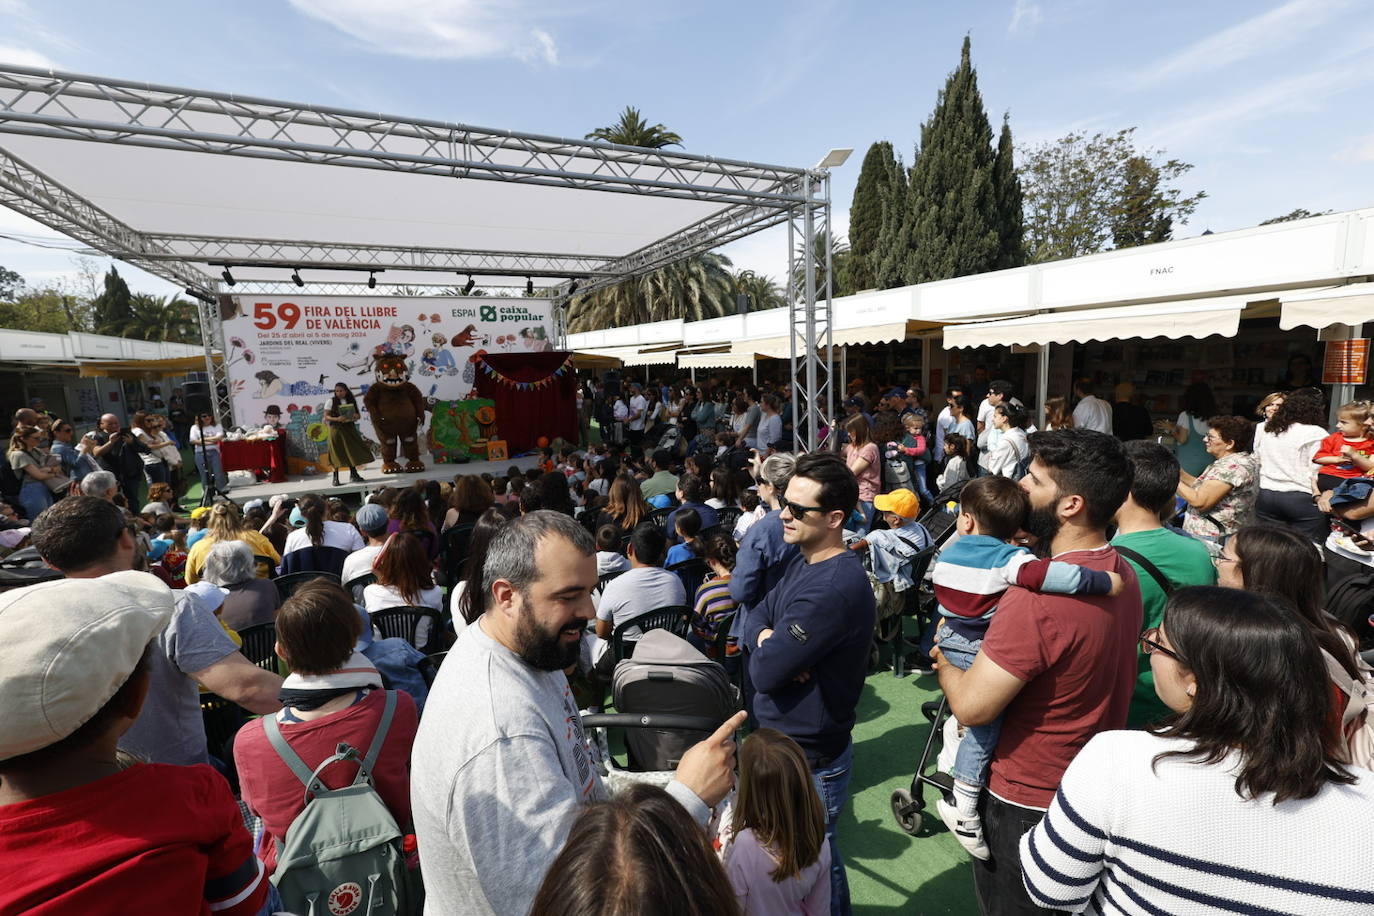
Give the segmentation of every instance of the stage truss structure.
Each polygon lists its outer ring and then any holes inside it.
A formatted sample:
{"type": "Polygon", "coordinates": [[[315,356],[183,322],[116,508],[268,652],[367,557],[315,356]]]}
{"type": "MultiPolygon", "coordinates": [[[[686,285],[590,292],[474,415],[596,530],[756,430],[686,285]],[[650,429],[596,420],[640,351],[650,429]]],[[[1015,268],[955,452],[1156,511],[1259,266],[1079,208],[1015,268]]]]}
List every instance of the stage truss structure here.
{"type": "Polygon", "coordinates": [[[0,135],[6,134],[331,166],[687,200],[720,205],[711,214],[634,251],[616,255],[359,244],[343,239],[293,239],[157,233],[126,223],[6,149],[0,136],[0,203],[117,259],[184,287],[198,302],[212,410],[222,424],[232,421],[226,376],[211,354],[224,348],[218,296],[243,293],[278,294],[396,295],[398,289],[452,294],[466,277],[539,277],[555,303],[555,332],[562,343],[568,298],[597,291],[774,226],[788,225],[791,376],[797,407],[798,448],[813,448],[834,407],[830,359],[829,172],[508,131],[0,64],[0,135]],[[305,281],[304,289],[288,280],[240,279],[231,288],[211,267],[297,269],[305,281]],[[453,272],[454,284],[406,283],[406,272],[453,272]],[[310,271],[358,271],[358,283],[310,281],[310,271]]]}

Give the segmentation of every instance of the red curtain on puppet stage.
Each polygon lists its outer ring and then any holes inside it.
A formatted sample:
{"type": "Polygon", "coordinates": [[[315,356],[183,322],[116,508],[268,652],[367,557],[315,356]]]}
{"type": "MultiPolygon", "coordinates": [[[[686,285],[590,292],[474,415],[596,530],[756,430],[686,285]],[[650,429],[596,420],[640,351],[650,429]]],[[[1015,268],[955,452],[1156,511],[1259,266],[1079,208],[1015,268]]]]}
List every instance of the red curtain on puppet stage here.
{"type": "Polygon", "coordinates": [[[500,438],[506,440],[511,455],[534,448],[539,437],[544,436],[551,441],[559,436],[575,444],[579,433],[576,409],[576,377],[569,360],[570,351],[547,351],[536,353],[486,353],[476,367],[476,387],[479,396],[495,401],[496,425],[500,438]]]}

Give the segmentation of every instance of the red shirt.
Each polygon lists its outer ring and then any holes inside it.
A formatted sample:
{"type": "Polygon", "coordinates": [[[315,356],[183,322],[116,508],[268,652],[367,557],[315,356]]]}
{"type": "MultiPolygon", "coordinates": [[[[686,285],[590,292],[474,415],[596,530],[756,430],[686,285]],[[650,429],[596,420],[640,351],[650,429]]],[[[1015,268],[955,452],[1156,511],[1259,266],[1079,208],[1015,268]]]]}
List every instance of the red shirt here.
{"type": "Polygon", "coordinates": [[[1364,477],[1365,473],[1351,461],[1342,456],[1342,450],[1347,447],[1367,457],[1374,454],[1374,440],[1366,439],[1349,442],[1342,433],[1338,432],[1324,438],[1313,456],[1314,463],[1319,458],[1341,457],[1343,462],[1336,464],[1322,464],[1318,466],[1319,473],[1346,478],[1357,478],[1364,477]]]}
{"type": "MultiPolygon", "coordinates": [[[[276,867],[276,841],[284,839],[288,828],[304,807],[304,786],[270,744],[260,719],[247,723],[235,737],[234,753],[243,801],[262,818],[265,832],[259,851],[270,874],[276,867]]],[[[340,742],[348,743],[364,754],[370,746],[383,712],[385,694],[374,689],[361,701],[345,709],[307,722],[280,723],[281,732],[291,747],[312,770],[335,753],[340,742]]],[[[409,766],[410,754],[418,726],[418,716],[413,698],[403,691],[398,691],[395,714],[372,775],[373,785],[404,832],[410,825],[409,766]]],[[[320,777],[332,790],[352,784],[359,770],[355,763],[339,762],[324,770],[320,777]]]]}
{"type": "Polygon", "coordinates": [[[1090,569],[1116,572],[1126,581],[1122,593],[1116,597],[1039,594],[1015,586],[1007,590],[992,620],[980,652],[1026,684],[1006,709],[998,745],[991,761],[988,789],[1000,798],[1024,807],[1048,808],[1066,768],[1086,742],[1099,731],[1124,728],[1136,676],[1136,647],[1144,616],[1138,581],[1132,567],[1109,547],[1069,552],[1053,558],[1090,569]]]}
{"type": "Polygon", "coordinates": [[[244,825],[241,811],[223,777],[206,765],[184,766],[141,764],[87,785],[0,808],[0,862],[4,862],[4,880],[0,882],[0,913],[49,914],[197,914],[221,916],[249,916],[263,907],[269,889],[265,871],[252,852],[252,839],[244,825]]]}

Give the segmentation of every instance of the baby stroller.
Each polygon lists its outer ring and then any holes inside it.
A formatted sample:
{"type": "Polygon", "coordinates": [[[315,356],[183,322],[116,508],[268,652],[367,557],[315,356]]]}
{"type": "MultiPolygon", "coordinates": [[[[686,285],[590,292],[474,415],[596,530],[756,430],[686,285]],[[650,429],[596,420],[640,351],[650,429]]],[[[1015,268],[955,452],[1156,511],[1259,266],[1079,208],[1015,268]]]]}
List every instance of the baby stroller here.
{"type": "Polygon", "coordinates": [[[594,737],[594,755],[612,795],[629,782],[650,782],[666,786],[687,748],[706,738],[741,707],[740,694],[718,662],[710,660],[680,637],[664,628],[647,631],[637,644],[633,656],[617,663],[612,684],[612,700],[617,713],[582,714],[582,724],[594,737]],[[626,729],[625,740],[627,768],[619,768],[610,751],[608,732],[610,728],[626,729]]]}
{"type": "Polygon", "coordinates": [[[909,789],[896,789],[890,797],[891,809],[899,827],[908,835],[918,836],[922,823],[922,813],[926,805],[923,793],[923,786],[932,786],[948,797],[952,795],[953,779],[949,772],[953,764],[953,754],[957,744],[955,737],[957,724],[949,712],[947,699],[942,696],[938,701],[929,701],[921,705],[921,712],[932,725],[909,789]],[[931,754],[938,739],[942,746],[934,772],[928,772],[931,754]]]}

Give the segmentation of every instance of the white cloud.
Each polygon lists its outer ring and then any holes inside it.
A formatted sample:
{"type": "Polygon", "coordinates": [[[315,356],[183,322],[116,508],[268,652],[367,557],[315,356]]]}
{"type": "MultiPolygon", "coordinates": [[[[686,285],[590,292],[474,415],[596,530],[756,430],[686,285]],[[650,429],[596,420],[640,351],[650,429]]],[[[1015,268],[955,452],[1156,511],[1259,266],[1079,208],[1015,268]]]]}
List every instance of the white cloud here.
{"type": "Polygon", "coordinates": [[[1351,162],[1374,162],[1374,133],[1359,140],[1337,153],[1335,157],[1337,160],[1351,162]]]}
{"type": "Polygon", "coordinates": [[[1365,52],[1367,47],[1353,54],[1335,58],[1333,62],[1316,70],[1267,82],[1228,97],[1206,99],[1176,119],[1157,126],[1142,128],[1142,139],[1153,145],[1170,146],[1208,137],[1230,144],[1234,139],[1220,132],[1226,125],[1271,118],[1282,113],[1320,110],[1332,96],[1374,83],[1374,66],[1365,52]]]}
{"type": "Polygon", "coordinates": [[[1031,0],[1015,0],[1009,25],[1007,30],[1013,34],[1023,30],[1032,31],[1043,21],[1043,11],[1041,5],[1031,0]]]}
{"type": "Polygon", "coordinates": [[[377,52],[422,59],[486,59],[509,58],[556,65],[559,57],[557,44],[551,32],[537,24],[540,19],[550,19],[561,15],[557,7],[546,0],[426,0],[409,4],[402,10],[391,0],[288,0],[297,11],[331,25],[377,52]]]}
{"type": "Polygon", "coordinates": [[[1243,60],[1269,54],[1296,41],[1350,5],[1351,0],[1290,0],[1284,4],[1206,37],[1136,74],[1132,82],[1137,89],[1172,80],[1218,70],[1243,60]]]}
{"type": "Polygon", "coordinates": [[[0,45],[0,63],[28,67],[57,70],[62,68],[45,54],[31,49],[0,45]]]}

